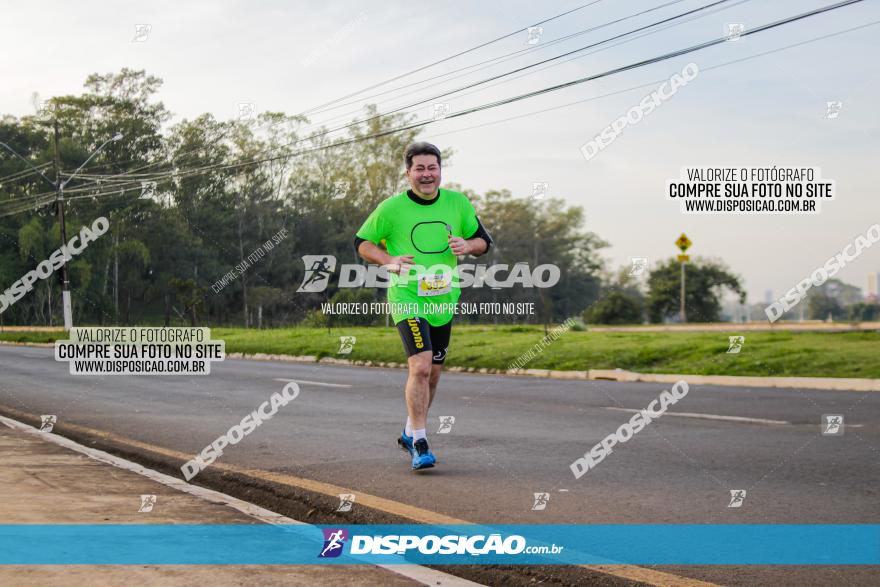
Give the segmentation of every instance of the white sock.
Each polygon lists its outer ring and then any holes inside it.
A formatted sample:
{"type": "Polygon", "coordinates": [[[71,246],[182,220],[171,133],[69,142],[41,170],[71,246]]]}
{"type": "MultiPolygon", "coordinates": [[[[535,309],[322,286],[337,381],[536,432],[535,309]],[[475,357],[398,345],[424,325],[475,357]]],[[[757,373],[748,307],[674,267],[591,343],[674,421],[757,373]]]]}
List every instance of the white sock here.
{"type": "Polygon", "coordinates": [[[424,429],[417,429],[413,430],[413,440],[414,442],[420,439],[426,439],[426,429],[422,428],[424,429]]]}
{"type": "Polygon", "coordinates": [[[405,428],[405,435],[412,438],[413,432],[411,420],[408,416],[406,421],[405,428]]]}

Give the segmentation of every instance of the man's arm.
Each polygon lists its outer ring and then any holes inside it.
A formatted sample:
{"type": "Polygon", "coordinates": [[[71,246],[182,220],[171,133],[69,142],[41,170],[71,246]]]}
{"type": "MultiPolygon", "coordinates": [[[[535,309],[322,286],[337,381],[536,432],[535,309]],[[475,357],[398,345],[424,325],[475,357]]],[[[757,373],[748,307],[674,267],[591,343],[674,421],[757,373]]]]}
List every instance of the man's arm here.
{"type": "Polygon", "coordinates": [[[470,239],[465,239],[458,237],[449,236],[449,244],[452,251],[456,256],[469,254],[475,256],[479,256],[485,253],[488,249],[488,243],[481,237],[477,237],[470,239]]]}
{"type": "Polygon", "coordinates": [[[485,229],[477,216],[474,215],[477,227],[471,238],[466,239],[458,237],[449,236],[448,242],[453,253],[457,256],[468,254],[475,256],[479,256],[487,252],[492,242],[491,236],[485,229]]]}
{"type": "Polygon", "coordinates": [[[467,241],[471,246],[470,254],[474,256],[479,256],[483,254],[488,250],[489,246],[487,242],[481,237],[476,237],[467,241]]]}
{"type": "Polygon", "coordinates": [[[386,267],[390,272],[399,273],[413,263],[414,257],[410,255],[398,256],[392,256],[376,244],[367,240],[360,242],[357,248],[357,253],[367,262],[386,267]]]}
{"type": "Polygon", "coordinates": [[[359,256],[369,263],[380,265],[385,265],[391,263],[391,257],[388,253],[371,241],[365,240],[360,242],[357,249],[359,256]]]}

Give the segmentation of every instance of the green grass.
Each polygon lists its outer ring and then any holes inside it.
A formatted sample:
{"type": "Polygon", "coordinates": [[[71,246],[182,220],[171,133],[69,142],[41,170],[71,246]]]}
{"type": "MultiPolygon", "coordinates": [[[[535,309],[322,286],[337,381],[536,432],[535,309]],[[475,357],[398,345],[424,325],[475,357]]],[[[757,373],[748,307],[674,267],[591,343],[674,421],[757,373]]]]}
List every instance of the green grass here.
{"type": "MultiPolygon", "coordinates": [[[[733,328],[728,332],[608,332],[567,331],[536,355],[524,368],[570,370],[607,369],[618,368],[646,373],[674,373],[704,375],[783,376],[880,378],[880,332],[747,332],[745,344],[739,354],[727,354],[728,335],[740,334],[733,328]]],[[[393,327],[351,327],[328,330],[317,328],[290,328],[258,331],[239,328],[212,328],[212,338],[226,340],[226,352],[259,353],[337,357],[340,335],[353,335],[358,338],[353,353],[343,358],[399,363],[405,360],[399,336],[393,327]]],[[[503,369],[543,339],[544,332],[541,326],[486,326],[456,325],[446,365],[503,369]]],[[[22,342],[52,342],[64,333],[59,332],[1,332],[0,340],[22,342]]]]}
{"type": "Polygon", "coordinates": [[[28,331],[0,332],[0,341],[13,342],[53,343],[56,339],[66,339],[63,329],[53,331],[28,331]]]}

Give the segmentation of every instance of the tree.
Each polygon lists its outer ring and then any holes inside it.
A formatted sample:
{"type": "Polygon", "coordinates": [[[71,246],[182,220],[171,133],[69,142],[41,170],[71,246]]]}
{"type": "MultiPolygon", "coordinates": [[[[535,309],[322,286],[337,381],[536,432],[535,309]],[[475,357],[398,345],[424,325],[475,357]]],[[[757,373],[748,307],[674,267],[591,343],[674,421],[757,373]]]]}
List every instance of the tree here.
{"type": "Polygon", "coordinates": [[[618,290],[607,290],[603,296],[587,309],[584,315],[585,322],[599,324],[639,324],[643,322],[644,306],[642,299],[618,290]]]}
{"type": "Polygon", "coordinates": [[[606,275],[603,280],[605,284],[599,298],[584,313],[584,321],[599,324],[639,324],[643,322],[645,310],[645,300],[636,277],[631,274],[630,267],[619,268],[615,276],[606,275]]]}
{"type": "Polygon", "coordinates": [[[257,315],[255,320],[250,320],[249,323],[256,323],[257,328],[263,328],[264,315],[269,313],[284,301],[283,291],[279,288],[263,286],[252,288],[252,299],[253,305],[257,308],[256,313],[257,315]]]}
{"type": "Polygon", "coordinates": [[[861,292],[859,288],[845,283],[838,279],[830,279],[821,285],[812,287],[807,294],[807,313],[808,319],[817,320],[825,320],[830,316],[835,320],[844,320],[847,316],[847,307],[861,300],[861,292]]]}
{"type": "MultiPolygon", "coordinates": [[[[687,318],[689,322],[714,322],[719,320],[721,308],[720,300],[723,290],[726,288],[738,294],[740,303],[745,303],[746,295],[739,277],[732,274],[724,264],[719,261],[696,258],[686,265],[686,285],[685,298],[687,318]]],[[[680,300],[680,263],[675,259],[669,259],[652,270],[648,279],[648,312],[650,321],[658,323],[676,316],[679,312],[680,300]]]]}
{"type": "MultiPolygon", "coordinates": [[[[22,259],[30,267],[34,267],[48,257],[51,252],[57,247],[58,230],[48,230],[40,218],[35,217],[19,230],[19,251],[22,259]]],[[[19,302],[25,302],[24,307],[30,306],[34,314],[35,320],[48,325],[53,325],[53,309],[52,290],[54,286],[52,277],[44,280],[37,280],[33,285],[33,290],[27,297],[27,303],[24,299],[19,302]]]]}
{"type": "MultiPolygon", "coordinates": [[[[601,260],[596,251],[608,245],[598,235],[584,229],[584,216],[582,207],[568,205],[561,199],[536,200],[529,197],[515,197],[507,190],[491,190],[482,197],[453,184],[451,188],[465,193],[474,204],[479,217],[495,241],[486,256],[466,261],[481,264],[506,264],[511,267],[517,263],[527,263],[532,270],[543,264],[551,264],[560,268],[560,281],[551,288],[524,288],[516,286],[510,289],[472,288],[463,293],[462,300],[470,302],[534,302],[541,322],[560,321],[580,314],[599,296],[601,260]]],[[[506,318],[516,321],[518,317],[506,318]]]]}
{"type": "Polygon", "coordinates": [[[858,302],[848,307],[848,320],[855,321],[875,321],[880,319],[880,303],[874,302],[858,302]]]}
{"type": "MultiPolygon", "coordinates": [[[[69,264],[76,324],[124,322],[242,324],[290,324],[300,322],[339,291],[334,276],[323,294],[296,293],[304,273],[303,254],[334,255],[339,263],[359,262],[352,238],[368,213],[381,201],[406,188],[402,157],[405,147],[418,138],[419,129],[395,130],[414,120],[410,114],[379,115],[376,106],[368,106],[344,136],[302,132],[306,119],[267,111],[250,120],[219,120],[207,113],[166,128],[170,114],[158,97],[163,81],[143,71],[124,69],[88,76],[81,94],[50,97],[44,115],[0,118],[0,139],[52,176],[54,120],[60,127],[60,164],[63,177],[79,167],[96,148],[119,131],[125,138],[108,144],[65,188],[68,237],[101,216],[108,218],[110,229],[69,264]],[[283,228],[286,236],[272,243],[283,228]]],[[[560,200],[537,201],[494,189],[481,197],[466,191],[497,243],[487,256],[467,261],[478,264],[556,265],[562,277],[553,288],[469,289],[464,301],[534,302],[539,315],[530,319],[548,322],[579,315],[599,295],[601,261],[596,252],[606,243],[584,228],[583,211],[560,200]]],[[[0,206],[12,214],[0,218],[0,278],[7,287],[60,245],[51,187],[14,157],[0,157],[0,176],[11,176],[0,185],[0,206]]],[[[51,322],[60,305],[58,279],[38,283],[36,290],[0,315],[6,323],[51,322]]],[[[376,299],[377,292],[368,289],[343,294],[340,299],[376,299]]],[[[525,316],[506,316],[505,321],[530,320],[525,316]]],[[[448,165],[452,153],[447,149],[442,160],[448,165]]]]}
{"type": "Polygon", "coordinates": [[[197,327],[198,321],[197,307],[203,303],[205,296],[205,291],[199,287],[193,279],[184,279],[172,278],[170,284],[175,290],[177,298],[183,306],[183,309],[174,308],[181,320],[184,320],[186,315],[189,314],[190,322],[190,326],[197,327]]]}
{"type": "Polygon", "coordinates": [[[121,297],[124,304],[124,324],[132,324],[132,297],[139,294],[140,300],[144,301],[144,275],[150,262],[150,251],[143,242],[134,239],[117,242],[113,245],[112,252],[114,259],[114,312],[117,322],[119,321],[118,311],[119,312],[118,304],[121,297]]]}

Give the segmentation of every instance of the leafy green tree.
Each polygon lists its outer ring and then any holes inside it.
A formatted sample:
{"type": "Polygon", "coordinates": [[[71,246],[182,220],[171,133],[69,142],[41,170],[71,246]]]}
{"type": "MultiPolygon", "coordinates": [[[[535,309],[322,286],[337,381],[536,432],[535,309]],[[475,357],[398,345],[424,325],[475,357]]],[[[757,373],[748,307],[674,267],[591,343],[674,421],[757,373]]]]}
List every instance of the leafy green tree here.
{"type": "Polygon", "coordinates": [[[644,304],[642,299],[618,290],[607,290],[605,294],[590,306],[584,314],[584,322],[599,324],[639,324],[643,321],[644,309],[644,304]]]}
{"type": "MultiPolygon", "coordinates": [[[[719,320],[721,309],[720,299],[725,288],[738,294],[740,303],[745,303],[746,295],[739,277],[732,274],[726,266],[719,261],[696,258],[686,265],[685,293],[686,317],[689,322],[714,322],[719,320]]],[[[679,313],[680,297],[680,263],[675,259],[669,259],[650,272],[648,279],[647,309],[650,321],[656,323],[676,317],[679,313]]]]}
{"type": "MultiPolygon", "coordinates": [[[[354,233],[377,203],[406,188],[402,157],[405,147],[418,138],[418,130],[394,131],[414,119],[402,114],[379,116],[377,107],[369,105],[344,137],[302,132],[307,119],[266,111],[252,121],[223,121],[206,114],[168,126],[170,113],[158,98],[163,81],[141,70],[124,69],[88,76],[81,93],[50,98],[44,115],[0,118],[0,139],[52,176],[54,122],[59,123],[61,178],[68,177],[105,141],[119,131],[125,138],[108,144],[65,188],[68,238],[101,216],[109,218],[110,231],[93,242],[69,265],[76,324],[131,322],[171,324],[178,321],[249,325],[298,323],[306,317],[318,323],[313,310],[329,299],[375,300],[383,294],[372,290],[337,292],[335,276],[323,295],[296,293],[304,273],[301,257],[306,254],[333,254],[340,263],[360,262],[352,246],[354,233]],[[264,253],[244,263],[253,250],[264,253]],[[286,231],[284,240],[271,241],[281,231],[286,231]],[[230,274],[223,287],[211,287],[230,274]]],[[[481,197],[470,194],[483,221],[496,238],[496,247],[476,263],[555,264],[561,271],[561,280],[553,289],[473,289],[466,293],[466,301],[532,301],[540,313],[533,321],[557,321],[581,313],[599,294],[601,261],[595,252],[606,244],[584,228],[582,209],[557,201],[512,197],[508,191],[491,191],[481,197]]],[[[0,174],[13,176],[0,185],[0,207],[15,213],[0,217],[0,285],[8,286],[61,244],[51,188],[17,159],[0,156],[0,174]]],[[[0,314],[0,321],[48,323],[60,309],[57,278],[39,284],[40,290],[0,314]]],[[[443,160],[448,166],[452,153],[446,150],[443,160]]]]}
{"type": "MultiPolygon", "coordinates": [[[[18,239],[20,255],[29,271],[46,259],[55,248],[52,236],[52,231],[47,229],[43,220],[35,216],[19,230],[18,239]]],[[[52,277],[44,280],[40,279],[33,283],[33,290],[17,302],[25,308],[29,308],[38,322],[48,325],[53,324],[53,306],[52,291],[54,287],[54,281],[52,277]]]]}
{"type": "MultiPolygon", "coordinates": [[[[150,263],[150,252],[146,245],[139,240],[131,239],[115,243],[111,251],[114,256],[116,291],[114,292],[116,301],[122,300],[124,307],[124,324],[132,324],[132,299],[143,302],[145,292],[143,287],[145,278],[145,273],[150,263]]],[[[118,315],[118,305],[115,311],[118,315]]]]}
{"type": "MultiPolygon", "coordinates": [[[[538,201],[528,197],[515,198],[508,190],[493,190],[480,197],[468,190],[463,190],[474,203],[480,218],[495,241],[487,255],[467,261],[479,264],[506,264],[511,267],[517,263],[527,263],[532,270],[543,264],[556,265],[560,271],[560,281],[551,288],[525,288],[518,286],[509,289],[471,288],[462,293],[462,302],[534,302],[538,315],[532,321],[550,322],[581,314],[598,296],[602,263],[596,251],[608,245],[594,233],[584,230],[583,208],[568,205],[561,199],[538,201]]],[[[452,189],[462,189],[453,183],[452,189]]],[[[492,317],[496,321],[505,317],[492,317]]],[[[506,317],[515,320],[519,317],[506,317]]]]}
{"type": "Polygon", "coordinates": [[[853,321],[877,321],[880,317],[880,303],[874,302],[858,302],[848,307],[847,315],[847,319],[853,321]]]}
{"type": "Polygon", "coordinates": [[[599,297],[584,313],[584,321],[602,324],[639,324],[643,322],[645,311],[645,300],[638,277],[633,275],[630,267],[621,267],[614,274],[603,272],[603,286],[599,297]]]}
{"type": "Polygon", "coordinates": [[[807,309],[807,318],[813,320],[825,320],[830,317],[835,320],[842,320],[846,315],[846,310],[837,299],[822,292],[811,292],[806,301],[807,309]]]}
{"type": "Polygon", "coordinates": [[[171,286],[175,289],[177,298],[183,306],[183,309],[174,308],[180,319],[183,321],[188,314],[191,326],[198,326],[198,307],[204,303],[205,291],[192,279],[187,279],[171,278],[171,286]]]}

